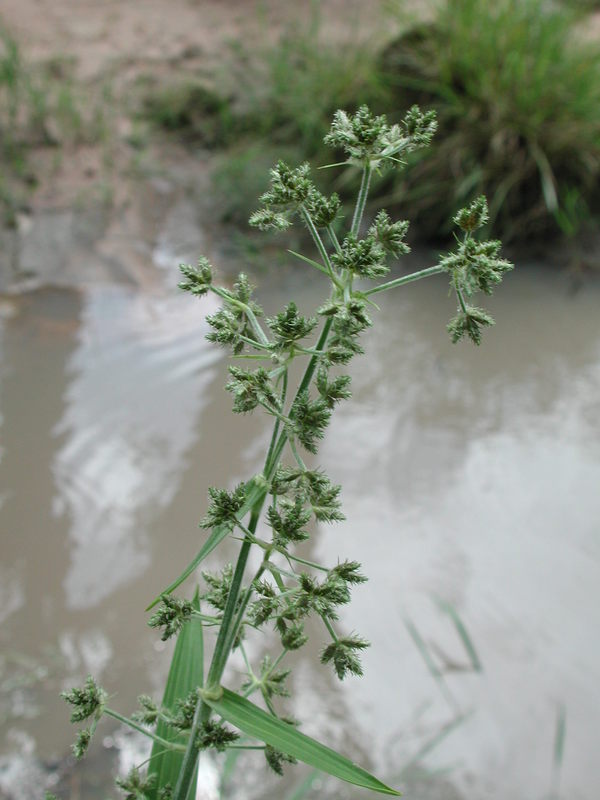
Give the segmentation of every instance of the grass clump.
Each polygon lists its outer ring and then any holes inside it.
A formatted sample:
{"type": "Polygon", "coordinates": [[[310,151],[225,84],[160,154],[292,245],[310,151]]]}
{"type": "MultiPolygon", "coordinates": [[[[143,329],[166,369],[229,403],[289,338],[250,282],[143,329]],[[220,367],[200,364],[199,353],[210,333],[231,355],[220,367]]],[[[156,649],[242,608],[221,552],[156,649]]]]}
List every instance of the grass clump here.
{"type": "MultiPolygon", "coordinates": [[[[230,78],[236,98],[233,113],[239,118],[235,145],[224,154],[215,171],[215,184],[223,203],[225,220],[237,223],[245,222],[257,194],[264,190],[266,170],[277,156],[297,162],[309,159],[320,165],[331,161],[331,153],[323,143],[333,114],[340,106],[355,109],[365,103],[378,112],[389,108],[387,88],[380,78],[377,49],[367,42],[331,43],[323,28],[318,6],[314,5],[309,20],[291,25],[273,45],[251,52],[238,48],[230,78]]],[[[324,182],[341,194],[343,199],[350,201],[358,187],[352,169],[334,178],[332,173],[323,176],[324,182]]]]}
{"type": "Polygon", "coordinates": [[[67,148],[85,144],[107,144],[111,122],[109,109],[115,106],[109,85],[83,86],[76,81],[74,60],[58,57],[34,66],[26,60],[16,39],[0,20],[0,222],[12,227],[16,224],[18,212],[27,208],[31,190],[39,182],[32,154],[35,148],[55,147],[60,157],[67,148]]]}
{"type": "Polygon", "coordinates": [[[153,125],[166,131],[179,133],[185,140],[200,143],[207,147],[225,146],[231,143],[235,127],[230,101],[209,88],[199,80],[192,78],[176,81],[158,88],[152,87],[144,95],[141,116],[153,125]]]}
{"type": "Polygon", "coordinates": [[[413,27],[387,48],[382,59],[382,71],[400,102],[422,102],[434,107],[447,135],[435,144],[426,161],[417,156],[412,161],[407,180],[393,188],[397,201],[410,201],[425,232],[448,230],[457,208],[483,192],[489,197],[491,223],[507,238],[523,238],[555,232],[574,233],[599,200],[598,181],[600,170],[600,45],[584,39],[578,27],[583,17],[574,9],[537,0],[446,0],[433,22],[413,27]]]}
{"type": "Polygon", "coordinates": [[[29,167],[26,150],[31,142],[46,139],[46,133],[44,124],[46,111],[44,95],[32,80],[30,72],[26,66],[18,44],[0,20],[0,218],[5,224],[14,225],[16,221],[16,215],[23,202],[26,186],[35,183],[35,178],[29,167]]]}

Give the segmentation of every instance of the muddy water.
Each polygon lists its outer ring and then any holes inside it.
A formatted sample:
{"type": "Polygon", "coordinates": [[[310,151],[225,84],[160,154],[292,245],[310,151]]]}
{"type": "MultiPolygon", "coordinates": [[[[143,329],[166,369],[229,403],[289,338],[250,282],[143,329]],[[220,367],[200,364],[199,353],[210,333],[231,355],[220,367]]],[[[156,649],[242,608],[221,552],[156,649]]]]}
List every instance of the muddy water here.
{"type": "MultiPolygon", "coordinates": [[[[558,788],[565,797],[592,799],[598,786],[597,733],[600,716],[600,365],[599,284],[574,287],[567,277],[533,266],[514,272],[490,304],[498,323],[481,348],[450,346],[443,326],[453,311],[442,276],[382,297],[375,326],[366,337],[366,355],[352,367],[354,400],[338,411],[321,449],[320,462],[344,488],[345,525],[318,529],[306,555],[329,563],[347,557],[359,559],[370,579],[342,615],[341,627],[362,633],[373,642],[364,659],[365,677],[337,684],[316,659],[320,641],[295,664],[293,709],[307,732],[318,735],[407,789],[411,797],[542,799],[558,788]],[[562,764],[553,763],[557,718],[566,718],[562,764]]],[[[205,341],[203,314],[214,309],[211,299],[199,303],[175,293],[175,276],[167,273],[144,291],[108,284],[77,292],[43,290],[3,302],[0,332],[0,507],[2,547],[0,574],[0,718],[1,726],[0,795],[34,797],[60,777],[63,797],[107,797],[110,771],[117,769],[115,728],[106,722],[88,761],[73,769],[63,762],[73,735],[57,691],[93,671],[122,711],[132,711],[138,692],[159,693],[170,653],[144,625],[143,607],[187,562],[203,540],[196,523],[204,511],[207,485],[228,485],[259,470],[269,429],[262,418],[233,419],[224,386],[225,355],[205,341]],[[29,756],[29,772],[18,767],[29,756]]],[[[319,277],[286,269],[256,276],[261,299],[272,312],[292,294],[306,311],[319,302],[319,277]]],[[[281,797],[281,789],[265,789],[263,768],[251,759],[235,797],[281,797]]],[[[355,796],[336,785],[333,797],[355,796]]],[[[265,641],[250,647],[258,659],[265,641]]]]}

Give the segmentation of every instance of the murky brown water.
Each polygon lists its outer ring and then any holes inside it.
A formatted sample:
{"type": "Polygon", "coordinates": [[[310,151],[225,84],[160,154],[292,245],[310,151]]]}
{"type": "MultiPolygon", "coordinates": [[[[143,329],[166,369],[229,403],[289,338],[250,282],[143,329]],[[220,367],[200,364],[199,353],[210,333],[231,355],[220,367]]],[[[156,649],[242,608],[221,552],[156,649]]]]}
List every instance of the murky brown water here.
{"type": "MultiPolygon", "coordinates": [[[[461,713],[473,713],[420,762],[437,775],[411,779],[409,797],[543,800],[556,785],[553,750],[558,708],[566,709],[566,737],[559,789],[563,797],[593,799],[600,781],[596,737],[600,720],[600,339],[598,281],[574,290],[567,276],[531,266],[514,272],[489,305],[498,321],[480,349],[449,344],[444,326],[453,310],[442,276],[382,297],[375,327],[366,338],[367,354],[353,368],[354,400],[338,411],[321,449],[320,461],[344,488],[345,525],[319,529],[307,553],[329,563],[348,556],[362,561],[371,582],[357,591],[341,622],[371,639],[363,678],[336,684],[313,652],[302,655],[295,670],[293,707],[307,731],[335,744],[393,781],[430,738],[461,713]],[[483,667],[476,672],[450,615],[437,602],[451,603],[467,629],[483,667]],[[443,675],[444,687],[431,677],[405,621],[418,630],[443,675]]],[[[0,796],[16,783],[10,765],[33,752],[43,761],[63,758],[74,735],[57,692],[92,671],[116,697],[112,704],[130,712],[140,691],[160,693],[169,655],[144,624],[143,607],[194,555],[203,537],[196,524],[205,509],[207,485],[228,485],[261,469],[268,420],[232,417],[224,390],[226,356],[203,339],[211,299],[200,304],[176,293],[174,271],[145,292],[105,284],[81,293],[45,290],[4,302],[0,336],[0,462],[2,561],[0,572],[0,716],[1,728],[0,796]]],[[[71,797],[105,797],[114,763],[110,724],[105,723],[105,740],[97,736],[91,758],[69,774],[71,797]]],[[[292,293],[306,310],[319,302],[320,280],[300,269],[256,276],[267,309],[278,309],[292,293]]],[[[266,796],[262,765],[257,765],[235,797],[266,796]]],[[[336,785],[335,797],[355,796],[336,785]]],[[[210,560],[213,566],[226,556],[226,548],[210,560]]]]}

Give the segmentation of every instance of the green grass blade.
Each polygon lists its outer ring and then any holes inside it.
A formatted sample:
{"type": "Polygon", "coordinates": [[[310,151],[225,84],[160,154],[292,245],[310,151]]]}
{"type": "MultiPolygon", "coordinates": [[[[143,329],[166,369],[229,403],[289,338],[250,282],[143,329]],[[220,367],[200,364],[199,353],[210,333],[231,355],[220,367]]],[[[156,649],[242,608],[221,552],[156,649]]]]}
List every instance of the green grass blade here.
{"type": "Polygon", "coordinates": [[[288,249],[288,252],[292,255],[317,269],[327,275],[329,274],[325,266],[295,251],[288,249]]]}
{"type": "Polygon", "coordinates": [[[464,624],[455,608],[451,604],[439,597],[435,597],[436,603],[441,610],[450,616],[456,628],[458,634],[470,659],[473,670],[479,672],[483,671],[482,664],[471,638],[468,633],[464,624]]]}
{"type": "Polygon", "coordinates": [[[211,532],[201,549],[180,575],[150,603],[146,610],[147,612],[160,602],[162,595],[171,593],[191,575],[200,564],[219,544],[230,533],[230,529],[225,526],[216,526],[211,532]]]}
{"type": "Polygon", "coordinates": [[[566,737],[566,707],[561,703],[558,708],[555,733],[554,748],[554,767],[557,774],[561,769],[564,757],[564,749],[566,737]]]}
{"type": "Polygon", "coordinates": [[[248,700],[224,688],[223,693],[219,699],[204,698],[216,713],[248,735],[274,747],[319,770],[352,784],[366,788],[387,795],[400,796],[400,793],[384,784],[365,770],[331,749],[302,733],[292,726],[267,713],[248,700]]]}
{"type": "MultiPolygon", "coordinates": [[[[147,612],[160,602],[162,595],[171,593],[192,574],[200,564],[220,543],[229,534],[230,530],[228,526],[217,526],[213,528],[211,533],[200,550],[194,558],[177,578],[152,601],[146,609],[147,612]]],[[[241,519],[249,512],[256,503],[262,500],[266,493],[266,488],[262,482],[250,481],[246,500],[239,513],[237,518],[241,519]]]]}
{"type": "Polygon", "coordinates": [[[435,663],[428,647],[414,624],[409,618],[405,617],[404,621],[406,628],[419,652],[429,672],[439,687],[441,692],[452,710],[456,712],[458,710],[456,702],[445,682],[441,672],[435,663]]]}
{"type": "Polygon", "coordinates": [[[407,772],[433,751],[455,730],[467,721],[473,715],[470,713],[465,715],[457,717],[445,725],[428,740],[427,740],[417,752],[402,768],[398,776],[398,780],[402,779],[407,772]]]}
{"type": "MultiPolygon", "coordinates": [[[[175,713],[176,700],[184,698],[197,687],[203,685],[204,671],[203,627],[200,620],[192,618],[184,626],[177,640],[162,701],[162,707],[175,713]]],[[[184,756],[182,751],[166,751],[162,745],[154,742],[148,769],[150,773],[156,773],[158,779],[154,789],[148,793],[148,800],[158,800],[158,790],[168,783],[175,786],[184,756]]],[[[156,734],[169,741],[183,740],[180,735],[161,721],[157,724],[156,734]]],[[[193,602],[196,610],[201,610],[197,591],[193,602]]]]}

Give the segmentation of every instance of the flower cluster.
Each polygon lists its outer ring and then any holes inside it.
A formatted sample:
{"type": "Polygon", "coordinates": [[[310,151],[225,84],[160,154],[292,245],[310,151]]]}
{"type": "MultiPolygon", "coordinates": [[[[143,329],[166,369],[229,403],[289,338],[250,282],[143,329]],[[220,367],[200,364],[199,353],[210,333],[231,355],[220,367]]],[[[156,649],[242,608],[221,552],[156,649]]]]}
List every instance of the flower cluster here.
{"type": "Polygon", "coordinates": [[[347,154],[349,162],[362,166],[369,164],[374,168],[393,165],[389,162],[400,160],[401,155],[430,144],[437,127],[434,111],[422,113],[416,105],[412,107],[399,125],[390,125],[385,115],[376,116],[371,113],[367,106],[361,106],[353,116],[343,111],[336,111],[330,131],[325,138],[325,142],[335,148],[342,150],[347,154]]]}
{"type": "Polygon", "coordinates": [[[166,594],[161,595],[161,602],[157,610],[152,616],[148,622],[149,626],[155,628],[164,628],[160,640],[165,641],[173,636],[178,634],[184,624],[191,616],[193,609],[192,603],[187,600],[178,598],[172,595],[166,594]]]}
{"type": "Polygon", "coordinates": [[[274,230],[279,231],[287,229],[291,223],[290,217],[295,213],[310,217],[312,224],[317,228],[326,228],[334,222],[339,212],[341,202],[339,196],[335,193],[328,197],[319,192],[310,178],[310,166],[305,163],[296,168],[292,168],[281,159],[270,172],[270,187],[259,199],[264,206],[252,214],[249,220],[249,224],[262,230],[274,230]]]}
{"type": "Polygon", "coordinates": [[[486,198],[481,195],[455,215],[454,222],[464,231],[464,237],[459,243],[455,251],[440,259],[439,266],[451,276],[451,285],[455,290],[458,302],[457,314],[448,324],[447,329],[454,344],[466,335],[478,346],[481,341],[481,328],[493,325],[495,321],[485,310],[468,304],[465,299],[480,291],[487,295],[491,295],[495,286],[500,284],[505,273],[513,269],[513,264],[507,260],[500,257],[501,242],[497,240],[489,240],[479,241],[473,237],[473,233],[487,224],[489,216],[486,198]]]}

